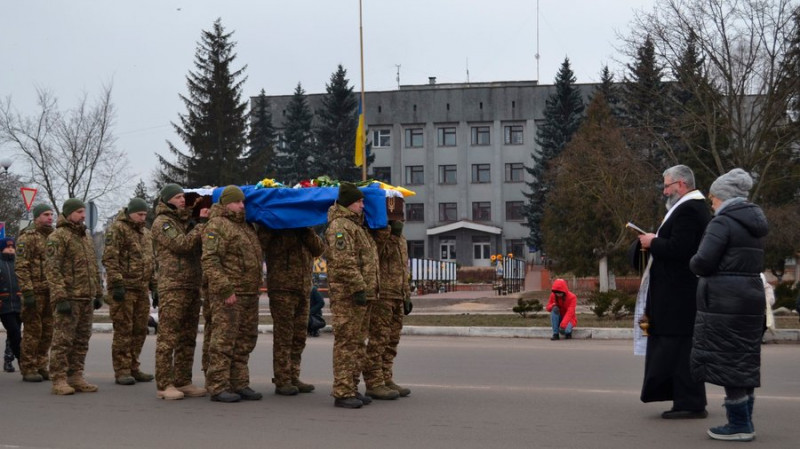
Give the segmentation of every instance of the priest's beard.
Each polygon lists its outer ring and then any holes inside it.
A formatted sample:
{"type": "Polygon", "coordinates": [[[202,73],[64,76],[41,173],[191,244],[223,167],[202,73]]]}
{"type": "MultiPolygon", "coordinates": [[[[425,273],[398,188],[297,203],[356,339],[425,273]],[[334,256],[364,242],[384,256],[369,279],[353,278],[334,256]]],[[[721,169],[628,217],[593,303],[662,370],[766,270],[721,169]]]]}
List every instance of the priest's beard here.
{"type": "Polygon", "coordinates": [[[681,197],[678,193],[673,193],[672,195],[666,196],[665,201],[666,210],[669,210],[678,202],[681,197]]]}

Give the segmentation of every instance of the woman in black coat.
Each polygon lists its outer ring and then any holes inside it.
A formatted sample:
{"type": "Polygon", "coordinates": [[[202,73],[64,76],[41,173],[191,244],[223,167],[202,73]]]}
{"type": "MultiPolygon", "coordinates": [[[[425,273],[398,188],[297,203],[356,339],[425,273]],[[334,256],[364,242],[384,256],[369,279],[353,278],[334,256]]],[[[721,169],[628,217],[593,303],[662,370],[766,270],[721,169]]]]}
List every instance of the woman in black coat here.
{"type": "Polygon", "coordinates": [[[3,368],[4,372],[16,372],[12,362],[15,358],[19,361],[21,340],[21,309],[20,292],[14,267],[15,255],[15,242],[13,238],[1,238],[0,243],[0,320],[7,334],[3,368]]]}
{"type": "Polygon", "coordinates": [[[697,310],[691,358],[692,376],[699,380],[725,387],[728,424],[707,430],[712,439],[749,441],[756,437],[751,418],[754,402],[754,388],[760,386],[760,354],[763,323],[765,312],[765,291],[760,277],[764,264],[764,237],[769,233],[766,217],[758,206],[747,201],[746,197],[753,184],[752,178],[744,170],[736,168],[721,176],[711,185],[709,197],[716,215],[707,227],[698,251],[690,261],[690,269],[700,277],[697,292],[697,310]]]}

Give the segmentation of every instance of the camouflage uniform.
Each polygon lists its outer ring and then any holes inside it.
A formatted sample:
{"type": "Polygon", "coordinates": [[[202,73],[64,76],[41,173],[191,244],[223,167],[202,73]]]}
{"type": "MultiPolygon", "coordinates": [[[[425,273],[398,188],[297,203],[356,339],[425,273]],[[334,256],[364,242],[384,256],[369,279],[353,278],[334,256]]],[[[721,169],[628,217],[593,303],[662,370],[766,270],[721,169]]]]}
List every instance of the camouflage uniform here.
{"type": "Polygon", "coordinates": [[[191,209],[177,209],[159,200],[156,209],[156,216],[151,229],[155,249],[157,265],[157,279],[159,298],[159,324],[157,336],[155,370],[157,389],[163,392],[169,384],[178,387],[186,386],[192,384],[192,371],[201,304],[200,291],[200,283],[202,276],[200,262],[202,234],[205,224],[198,224],[195,228],[190,227],[191,209]]]}
{"type": "Polygon", "coordinates": [[[47,253],[45,273],[49,287],[52,307],[63,301],[69,301],[71,308],[71,314],[54,313],[54,330],[50,361],[50,376],[54,384],[65,381],[69,377],[82,378],[91,331],[93,315],[93,299],[102,295],[102,285],[92,240],[88,235],[86,225],[69,222],[63,215],[59,215],[55,231],[50,234],[46,242],[47,253]]]}
{"type": "Polygon", "coordinates": [[[21,234],[17,241],[17,256],[15,268],[21,292],[33,292],[35,297],[35,305],[31,307],[23,305],[21,317],[24,325],[21,346],[20,370],[22,375],[40,374],[48,378],[49,353],[53,334],[53,313],[50,302],[49,287],[46,280],[45,273],[46,244],[47,238],[54,230],[53,226],[31,224],[21,234]]]}
{"type": "Polygon", "coordinates": [[[125,209],[118,213],[115,221],[106,232],[103,259],[103,264],[106,269],[106,282],[109,287],[123,286],[126,290],[123,301],[110,300],[109,305],[114,331],[112,345],[112,360],[115,377],[130,376],[139,372],[139,356],[146,338],[150,304],[148,291],[151,284],[155,282],[153,248],[152,238],[144,223],[137,223],[131,220],[125,209]]]}
{"type": "Polygon", "coordinates": [[[369,327],[369,342],[367,348],[368,367],[364,372],[365,383],[369,387],[383,383],[393,383],[393,364],[400,338],[404,313],[404,300],[410,297],[407,243],[405,237],[392,235],[389,227],[371,232],[377,245],[380,268],[380,298],[371,312],[369,327]]]}
{"type": "Polygon", "coordinates": [[[262,255],[257,235],[252,226],[245,222],[243,212],[237,213],[228,210],[220,204],[214,204],[210,210],[209,221],[205,229],[202,248],[202,266],[209,283],[209,300],[213,324],[208,351],[208,367],[206,373],[206,388],[212,396],[225,392],[235,392],[249,387],[248,357],[255,347],[258,335],[258,293],[261,282],[262,255]],[[235,293],[237,303],[228,306],[224,300],[235,293]]]}
{"type": "Polygon", "coordinates": [[[355,397],[357,386],[355,382],[363,368],[365,353],[364,343],[369,320],[368,306],[356,305],[354,295],[358,292],[365,292],[368,304],[374,304],[378,294],[378,260],[376,246],[363,224],[363,217],[336,203],[328,210],[328,227],[325,234],[328,248],[326,254],[331,307],[333,315],[334,341],[333,356],[334,383],[332,395],[336,398],[346,398],[355,397]]]}
{"type": "Polygon", "coordinates": [[[313,264],[314,259],[322,254],[324,247],[322,239],[310,228],[283,230],[268,230],[261,228],[258,233],[267,261],[267,283],[269,298],[270,312],[273,319],[273,382],[280,387],[298,383],[300,373],[302,353],[306,343],[313,264]]]}

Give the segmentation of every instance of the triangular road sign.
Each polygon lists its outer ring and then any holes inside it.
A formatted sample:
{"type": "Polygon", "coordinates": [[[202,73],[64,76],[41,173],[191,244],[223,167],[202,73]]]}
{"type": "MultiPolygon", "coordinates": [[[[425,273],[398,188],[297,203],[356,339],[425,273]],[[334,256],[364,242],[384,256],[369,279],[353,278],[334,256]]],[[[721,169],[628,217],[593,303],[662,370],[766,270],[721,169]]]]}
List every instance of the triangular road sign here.
{"type": "Polygon", "coordinates": [[[20,191],[21,191],[23,197],[24,205],[29,212],[34,201],[38,189],[33,188],[25,187],[21,187],[20,191]]]}

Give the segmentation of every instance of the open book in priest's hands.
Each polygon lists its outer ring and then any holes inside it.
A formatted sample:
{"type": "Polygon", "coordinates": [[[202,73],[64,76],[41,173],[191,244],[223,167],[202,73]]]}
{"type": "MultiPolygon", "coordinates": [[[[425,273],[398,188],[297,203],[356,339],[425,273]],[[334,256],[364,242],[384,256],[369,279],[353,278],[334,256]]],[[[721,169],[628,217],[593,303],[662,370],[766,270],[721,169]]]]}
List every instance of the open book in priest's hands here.
{"type": "Polygon", "coordinates": [[[635,231],[639,233],[640,234],[646,234],[647,232],[638,226],[631,222],[627,222],[629,223],[626,223],[626,227],[635,231]]]}

